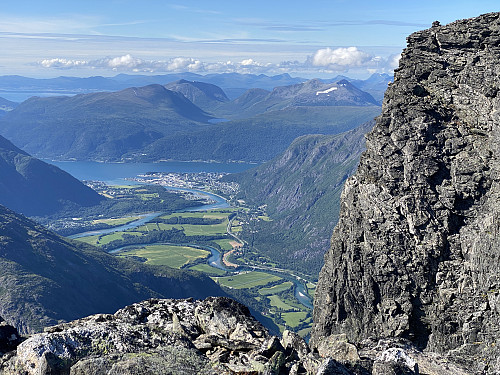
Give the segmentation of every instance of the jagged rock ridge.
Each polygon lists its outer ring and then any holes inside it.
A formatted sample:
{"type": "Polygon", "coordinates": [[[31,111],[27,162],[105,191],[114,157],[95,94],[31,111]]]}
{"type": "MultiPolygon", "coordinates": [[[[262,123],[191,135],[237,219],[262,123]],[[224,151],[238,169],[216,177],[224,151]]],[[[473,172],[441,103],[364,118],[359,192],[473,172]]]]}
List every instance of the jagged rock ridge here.
{"type": "MultiPolygon", "coordinates": [[[[74,375],[149,374],[236,374],[279,373],[280,369],[287,373],[294,368],[295,373],[315,373],[325,360],[311,354],[305,342],[293,332],[285,332],[281,341],[276,337],[270,336],[264,327],[253,318],[246,307],[228,298],[220,297],[210,297],[203,301],[185,300],[163,300],[153,299],[125,307],[114,314],[98,314],[76,321],[47,328],[45,332],[32,336],[17,346],[17,350],[0,358],[0,374],[12,375],[70,374],[74,375]]],[[[328,360],[329,367],[343,369],[340,364],[328,360]]]]}
{"type": "Polygon", "coordinates": [[[434,23],[432,28],[412,34],[395,73],[395,81],[386,92],[382,115],[377,118],[375,129],[367,136],[367,151],[363,154],[357,173],[346,182],[342,197],[340,221],[333,234],[331,249],[327,254],[316,294],[312,341],[316,344],[331,334],[345,333],[350,341],[358,343],[367,338],[399,337],[408,339],[423,349],[441,353],[475,373],[500,373],[500,367],[500,279],[499,275],[500,247],[499,235],[500,223],[500,124],[498,112],[500,105],[500,13],[491,13],[472,19],[458,21],[445,26],[434,23]]]}

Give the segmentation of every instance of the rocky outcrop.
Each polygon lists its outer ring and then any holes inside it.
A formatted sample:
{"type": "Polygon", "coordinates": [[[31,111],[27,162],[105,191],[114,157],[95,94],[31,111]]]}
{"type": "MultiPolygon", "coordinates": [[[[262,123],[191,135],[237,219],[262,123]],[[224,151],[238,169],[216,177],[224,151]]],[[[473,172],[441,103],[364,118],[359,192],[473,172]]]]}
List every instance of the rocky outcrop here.
{"type": "Polygon", "coordinates": [[[317,346],[330,335],[344,333],[349,341],[357,345],[370,338],[401,338],[426,351],[439,353],[448,360],[465,366],[470,373],[500,373],[500,240],[500,94],[500,14],[494,13],[442,26],[437,21],[430,29],[412,34],[395,73],[395,80],[386,93],[382,114],[367,139],[367,151],[363,154],[356,174],[347,181],[342,195],[340,219],[332,238],[331,249],[326,255],[316,294],[312,343],[317,346]]]}
{"type": "Polygon", "coordinates": [[[281,340],[268,334],[267,330],[251,316],[246,307],[228,298],[222,297],[211,297],[203,301],[186,300],[163,300],[153,299],[125,307],[114,314],[101,314],[47,328],[44,333],[34,335],[17,346],[17,351],[0,357],[0,374],[10,375],[19,374],[31,375],[60,374],[83,375],[144,374],[314,374],[321,370],[334,369],[342,372],[318,372],[332,374],[350,374],[343,365],[331,359],[325,360],[311,353],[305,341],[294,333],[285,331],[281,340]]]}
{"type": "Polygon", "coordinates": [[[200,374],[215,375],[234,374],[297,375],[301,374],[328,375],[418,375],[421,368],[422,374],[437,375],[467,375],[464,371],[448,363],[443,357],[422,353],[408,342],[393,340],[366,340],[358,347],[348,343],[346,335],[328,336],[313,352],[299,335],[285,330],[281,338],[269,335],[266,329],[252,317],[246,307],[228,298],[222,297],[211,297],[203,301],[162,299],[152,299],[125,307],[114,314],[101,314],[47,328],[44,333],[36,334],[24,341],[16,334],[5,338],[0,324],[0,350],[8,353],[0,352],[0,375],[68,375],[200,374]]]}

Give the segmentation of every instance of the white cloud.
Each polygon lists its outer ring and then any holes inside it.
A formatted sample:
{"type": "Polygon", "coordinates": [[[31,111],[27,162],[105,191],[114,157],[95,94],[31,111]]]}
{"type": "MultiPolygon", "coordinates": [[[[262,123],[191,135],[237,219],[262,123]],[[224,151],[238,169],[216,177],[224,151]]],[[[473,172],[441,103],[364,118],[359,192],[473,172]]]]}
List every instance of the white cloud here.
{"type": "Polygon", "coordinates": [[[322,67],[343,67],[347,68],[352,67],[357,67],[361,66],[372,59],[371,55],[359,50],[355,47],[348,47],[346,48],[338,48],[334,49],[328,48],[318,50],[312,57],[312,65],[322,67]]]}
{"type": "Polygon", "coordinates": [[[114,69],[121,68],[136,68],[140,67],[143,63],[142,59],[134,58],[129,54],[123,56],[117,57],[110,59],[105,62],[110,67],[114,69]]]}
{"type": "Polygon", "coordinates": [[[135,57],[130,54],[93,60],[87,60],[56,58],[42,60],[38,64],[44,68],[63,69],[81,68],[120,71],[160,73],[177,72],[217,73],[231,72],[259,74],[274,74],[298,72],[304,72],[310,74],[317,72],[331,73],[346,72],[353,69],[358,71],[373,72],[391,72],[397,65],[399,55],[392,55],[387,58],[379,56],[374,56],[355,47],[334,49],[328,48],[317,50],[314,54],[307,57],[305,61],[284,61],[277,63],[263,62],[248,58],[237,61],[230,60],[215,62],[207,62],[191,57],[176,57],[164,60],[147,60],[135,57]]]}
{"type": "MultiPolygon", "coordinates": [[[[168,71],[187,71],[191,72],[196,71],[200,71],[204,69],[203,63],[201,61],[191,58],[178,57],[171,60],[166,64],[164,68],[168,71]]],[[[164,64],[160,64],[160,66],[164,64]]]]}
{"type": "Polygon", "coordinates": [[[397,68],[399,65],[399,61],[401,58],[401,54],[396,54],[398,55],[393,55],[389,56],[388,61],[388,66],[393,69],[397,68]]]}

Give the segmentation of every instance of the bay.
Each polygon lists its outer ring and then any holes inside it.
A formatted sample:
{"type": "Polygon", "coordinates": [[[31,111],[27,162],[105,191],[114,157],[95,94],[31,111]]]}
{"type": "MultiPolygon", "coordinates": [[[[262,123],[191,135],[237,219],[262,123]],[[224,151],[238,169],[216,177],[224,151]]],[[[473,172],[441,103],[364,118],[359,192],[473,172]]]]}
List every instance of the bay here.
{"type": "Polygon", "coordinates": [[[90,161],[56,161],[45,159],[41,159],[46,162],[52,164],[69,173],[79,180],[91,180],[102,181],[108,184],[136,184],[136,182],[124,180],[127,178],[132,178],[148,172],[197,173],[202,172],[225,173],[236,173],[241,172],[256,166],[256,164],[240,163],[221,163],[199,162],[166,161],[151,163],[109,163],[90,161]]]}

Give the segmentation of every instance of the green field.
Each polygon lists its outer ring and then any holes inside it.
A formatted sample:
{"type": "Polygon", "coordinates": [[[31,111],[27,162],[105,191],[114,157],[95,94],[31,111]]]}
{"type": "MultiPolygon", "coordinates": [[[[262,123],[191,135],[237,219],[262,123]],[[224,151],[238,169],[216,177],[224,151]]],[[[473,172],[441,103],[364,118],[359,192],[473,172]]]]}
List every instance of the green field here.
{"type": "Polygon", "coordinates": [[[220,269],[212,267],[206,263],[202,263],[189,267],[190,270],[193,270],[216,276],[222,276],[226,274],[226,272],[220,269]]]}
{"type": "Polygon", "coordinates": [[[140,216],[134,216],[132,217],[115,218],[109,219],[102,219],[94,220],[93,219],[92,224],[98,224],[102,223],[107,224],[111,226],[119,226],[124,225],[137,220],[141,218],[140,216]]]}
{"type": "Polygon", "coordinates": [[[297,327],[305,321],[308,317],[308,313],[304,311],[301,311],[297,312],[290,312],[282,313],[281,315],[285,322],[287,326],[293,328],[297,327]]]}
{"type": "Polygon", "coordinates": [[[265,272],[250,271],[250,272],[241,273],[233,276],[222,277],[214,278],[220,285],[236,289],[252,288],[269,284],[269,283],[279,281],[283,279],[279,277],[265,272]]]}
{"type": "Polygon", "coordinates": [[[122,257],[135,256],[145,258],[147,259],[146,263],[156,265],[164,265],[176,268],[180,268],[185,265],[193,262],[199,259],[207,258],[210,255],[210,251],[184,246],[162,245],[149,245],[140,248],[124,251],[117,254],[117,255],[122,257]]]}
{"type": "Polygon", "coordinates": [[[233,249],[233,247],[230,242],[232,242],[235,240],[231,238],[227,239],[225,239],[217,240],[213,241],[215,242],[220,246],[222,250],[224,250],[228,251],[233,249]]]}
{"type": "Polygon", "coordinates": [[[126,231],[128,232],[116,232],[105,235],[100,235],[90,236],[78,238],[76,240],[97,246],[101,245],[105,245],[115,240],[119,240],[123,239],[123,235],[126,234],[136,236],[140,236],[145,233],[139,232],[132,232],[126,231]]]}
{"type": "Polygon", "coordinates": [[[267,288],[263,288],[259,290],[259,294],[263,295],[267,295],[278,294],[289,289],[293,286],[293,282],[288,281],[281,284],[267,288]]]}
{"type": "Polygon", "coordinates": [[[164,215],[159,218],[168,220],[175,217],[192,218],[219,219],[225,219],[222,223],[218,224],[207,225],[183,224],[148,223],[137,228],[136,229],[137,231],[146,232],[161,230],[169,230],[174,229],[184,230],[185,236],[195,236],[199,235],[204,236],[213,236],[226,234],[228,222],[227,218],[231,214],[216,211],[214,212],[210,212],[176,213],[168,215],[164,215]]]}
{"type": "Polygon", "coordinates": [[[160,216],[160,218],[164,219],[168,219],[174,217],[187,217],[198,218],[219,219],[223,219],[228,217],[231,213],[232,212],[213,211],[209,211],[211,212],[187,212],[175,213],[167,215],[160,216]]]}
{"type": "Polygon", "coordinates": [[[271,295],[267,297],[270,301],[271,306],[275,307],[282,310],[293,310],[294,308],[293,306],[289,305],[282,300],[278,295],[271,295]]]}

